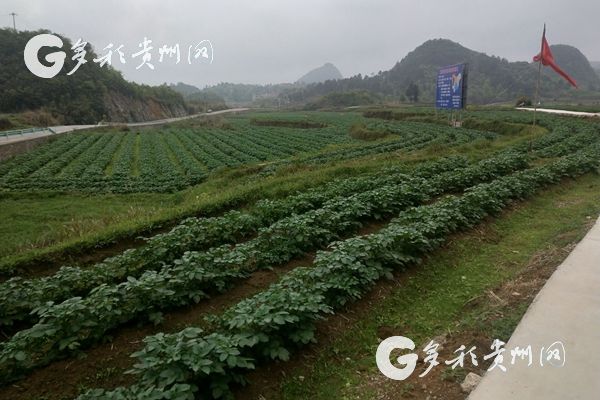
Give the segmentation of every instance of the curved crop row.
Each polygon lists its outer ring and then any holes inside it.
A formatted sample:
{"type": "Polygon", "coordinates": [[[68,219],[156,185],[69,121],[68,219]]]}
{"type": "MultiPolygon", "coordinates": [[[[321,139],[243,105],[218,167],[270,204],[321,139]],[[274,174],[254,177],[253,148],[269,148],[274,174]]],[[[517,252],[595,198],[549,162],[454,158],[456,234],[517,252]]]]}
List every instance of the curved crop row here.
{"type": "Polygon", "coordinates": [[[291,351],[314,340],[315,324],[319,319],[350,302],[360,298],[377,280],[390,275],[393,269],[404,269],[441,244],[452,233],[472,227],[487,216],[496,214],[512,201],[529,197],[543,187],[554,183],[565,177],[573,177],[597,169],[599,157],[579,154],[559,160],[549,165],[519,172],[473,188],[460,197],[453,196],[436,203],[411,209],[403,213],[385,228],[376,233],[336,243],[331,251],[318,252],[312,268],[297,268],[263,292],[242,301],[211,321],[214,327],[211,333],[205,333],[199,328],[187,328],[176,334],[159,334],[145,338],[146,347],[133,355],[139,359],[132,372],[139,374],[138,384],[109,391],[96,389],[79,396],[78,400],[165,399],[193,399],[198,395],[214,397],[232,397],[230,390],[232,384],[244,382],[244,373],[254,368],[260,362],[275,359],[287,360],[291,351]]]}
{"type": "Polygon", "coordinates": [[[41,320],[31,328],[19,332],[6,342],[0,344],[0,370],[3,381],[13,379],[26,371],[102,339],[107,331],[133,319],[144,318],[155,320],[160,317],[159,311],[196,302],[212,293],[224,290],[233,281],[245,277],[258,268],[274,266],[287,261],[307,251],[321,247],[345,234],[356,231],[362,221],[396,213],[408,206],[420,203],[440,193],[470,186],[475,182],[489,180],[527,166],[523,156],[507,154],[494,159],[483,161],[466,169],[444,173],[427,180],[399,175],[406,183],[389,185],[343,198],[336,198],[326,202],[322,208],[279,220],[268,228],[261,230],[256,238],[233,247],[223,246],[204,252],[189,252],[173,265],[164,266],[159,272],[147,271],[138,279],[131,278],[118,285],[100,285],[84,298],[75,297],[55,305],[42,306],[37,310],[41,320]]]}
{"type": "Polygon", "coordinates": [[[203,166],[210,170],[290,156],[299,152],[317,150],[329,144],[348,140],[337,126],[317,130],[309,135],[286,135],[264,128],[247,126],[247,122],[239,124],[234,131],[208,127],[198,129],[172,128],[164,131],[150,130],[143,132],[87,132],[76,135],[65,135],[30,152],[0,164],[0,188],[11,190],[40,190],[129,193],[134,192],[171,192],[200,182],[207,176],[203,166]],[[105,170],[109,164],[113,166],[110,171],[105,170]]]}
{"type": "MultiPolygon", "coordinates": [[[[353,116],[335,119],[329,116],[330,123],[323,127],[307,131],[290,128],[251,126],[244,119],[230,124],[231,130],[213,127],[199,128],[172,128],[164,131],[126,132],[88,132],[77,135],[58,137],[55,142],[43,145],[29,153],[0,164],[0,171],[8,171],[0,179],[0,188],[10,190],[38,190],[128,193],[135,192],[169,192],[179,190],[204,180],[209,172],[216,169],[285,158],[301,153],[317,151],[330,144],[355,143],[347,134],[353,116]]],[[[408,122],[387,124],[383,128],[396,135],[398,140],[384,142],[362,146],[354,146],[307,158],[303,162],[318,163],[400,150],[411,151],[435,143],[455,145],[481,137],[492,138],[492,134],[481,132],[454,129],[437,125],[408,122]]]]}
{"type": "MultiPolygon", "coordinates": [[[[395,135],[399,135],[399,137],[392,140],[388,140],[366,145],[349,147],[336,150],[313,156],[300,159],[301,163],[318,164],[372,155],[402,150],[407,152],[421,149],[432,144],[438,144],[454,146],[466,143],[479,139],[484,139],[491,140],[495,139],[498,135],[494,133],[463,129],[458,130],[453,128],[434,124],[415,122],[404,122],[400,123],[385,123],[385,129],[395,135]]],[[[283,161],[278,164],[285,164],[292,161],[283,161]]]]}
{"type": "MultiPolygon", "coordinates": [[[[33,279],[13,278],[0,284],[0,298],[4,299],[0,304],[0,325],[10,325],[15,321],[35,318],[30,312],[50,301],[59,302],[71,297],[84,295],[97,286],[121,281],[130,276],[137,277],[147,270],[156,270],[180,257],[187,250],[199,250],[226,243],[231,243],[255,233],[258,229],[294,213],[301,213],[321,206],[329,200],[391,184],[399,183],[402,178],[398,173],[403,168],[389,168],[376,175],[372,174],[349,178],[335,182],[278,200],[263,200],[258,202],[252,212],[246,213],[231,211],[219,217],[205,218],[188,218],[169,232],[151,237],[144,246],[126,251],[87,268],[65,266],[51,276],[33,279]]],[[[442,172],[455,170],[466,166],[465,158],[454,157],[422,165],[413,171],[414,176],[426,178],[442,172]]]]}

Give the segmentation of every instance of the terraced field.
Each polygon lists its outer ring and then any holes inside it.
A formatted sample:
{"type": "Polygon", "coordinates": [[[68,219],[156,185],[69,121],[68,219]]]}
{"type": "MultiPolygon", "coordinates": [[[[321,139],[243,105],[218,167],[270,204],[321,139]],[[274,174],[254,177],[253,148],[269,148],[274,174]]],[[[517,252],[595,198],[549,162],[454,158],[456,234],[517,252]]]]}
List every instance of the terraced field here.
{"type": "MultiPolygon", "coordinates": [[[[0,284],[0,327],[8,336],[0,345],[0,383],[24,382],[39,370],[55,377],[64,372],[55,365],[65,358],[77,369],[77,355],[103,347],[112,336],[137,325],[158,325],[136,348],[132,379],[117,387],[83,388],[67,395],[82,399],[168,399],[229,398],[248,373],[274,360],[288,360],[314,340],[318,322],[364,296],[378,281],[411,267],[440,247],[453,234],[467,229],[552,185],[597,171],[600,163],[600,128],[582,121],[559,120],[546,135],[516,141],[479,159],[459,155],[436,158],[410,166],[399,163],[323,184],[277,199],[267,199],[210,218],[190,217],[167,232],[150,237],[141,245],[89,266],[65,266],[46,276],[29,278],[15,277],[0,284]],[[230,294],[262,271],[281,270],[281,279],[223,307],[220,311],[202,315],[193,322],[164,334],[160,325],[168,315],[207,301],[211,297],[230,294]]],[[[421,123],[377,120],[368,121],[371,128],[388,131],[391,137],[372,143],[353,143],[344,132],[357,117],[322,115],[316,119],[327,127],[301,129],[252,123],[247,118],[232,119],[230,129],[195,130],[179,128],[162,132],[74,135],[22,158],[19,171],[12,177],[50,177],[47,182],[60,182],[65,176],[81,176],[81,182],[102,173],[106,180],[122,171],[128,182],[155,182],[152,174],[172,179],[199,175],[228,164],[235,165],[288,157],[335,143],[339,146],[316,155],[297,156],[293,161],[317,165],[394,152],[407,155],[435,144],[446,147],[500,139],[498,134],[421,123]],[[102,160],[95,172],[84,164],[95,165],[93,154],[102,160]],[[61,158],[68,153],[74,162],[61,158]],[[169,169],[179,167],[177,175],[169,169]]],[[[28,396],[10,386],[5,386],[0,396],[28,396]]]]}
{"type": "Polygon", "coordinates": [[[163,192],[177,190],[202,181],[210,171],[222,168],[286,157],[302,152],[319,149],[329,144],[348,140],[343,132],[336,133],[329,129],[320,129],[308,134],[302,130],[289,130],[282,134],[272,129],[241,124],[238,129],[167,128],[127,132],[95,132],[66,135],[32,152],[0,165],[0,188],[15,190],[41,189],[46,190],[81,190],[95,192],[163,192]]]}
{"type": "Polygon", "coordinates": [[[54,191],[78,191],[99,193],[172,192],[202,182],[212,171],[249,164],[260,164],[268,161],[285,160],[335,145],[339,147],[316,155],[303,157],[303,162],[322,163],[396,151],[411,151],[435,144],[448,146],[461,144],[475,140],[491,140],[496,136],[492,133],[464,130],[458,133],[450,128],[432,124],[402,123],[383,121],[368,121],[370,128],[390,133],[391,137],[387,140],[365,146],[347,135],[351,124],[362,118],[354,114],[320,114],[318,125],[304,129],[302,116],[291,114],[274,121],[267,115],[260,118],[248,117],[233,118],[223,127],[186,126],[125,132],[114,131],[81,133],[66,135],[29,153],[0,164],[0,189],[15,191],[37,190],[54,191]],[[288,126],[279,126],[283,120],[288,126]]]}

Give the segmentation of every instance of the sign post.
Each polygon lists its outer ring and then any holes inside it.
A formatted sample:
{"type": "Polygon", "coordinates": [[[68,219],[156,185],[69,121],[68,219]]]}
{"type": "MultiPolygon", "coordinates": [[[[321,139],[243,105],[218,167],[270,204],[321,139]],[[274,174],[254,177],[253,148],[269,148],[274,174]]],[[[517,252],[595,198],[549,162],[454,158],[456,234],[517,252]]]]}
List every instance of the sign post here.
{"type": "Polygon", "coordinates": [[[436,110],[441,109],[452,110],[452,124],[456,127],[456,121],[454,115],[454,110],[462,110],[466,107],[467,90],[468,65],[465,63],[442,67],[438,72],[436,88],[436,97],[435,104],[436,110]]]}

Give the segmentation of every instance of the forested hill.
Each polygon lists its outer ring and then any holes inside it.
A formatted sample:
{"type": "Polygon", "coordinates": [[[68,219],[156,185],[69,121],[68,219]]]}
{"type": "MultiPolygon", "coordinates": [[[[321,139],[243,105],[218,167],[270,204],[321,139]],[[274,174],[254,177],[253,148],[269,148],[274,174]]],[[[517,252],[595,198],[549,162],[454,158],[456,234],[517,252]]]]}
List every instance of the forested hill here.
{"type": "MultiPolygon", "coordinates": [[[[132,122],[186,115],[188,110],[182,96],[166,86],[153,87],[145,85],[140,85],[126,81],[118,71],[107,65],[101,67],[90,59],[97,57],[88,43],[86,47],[88,63],[83,64],[73,75],[67,76],[67,72],[75,66],[76,62],[71,60],[72,54],[70,50],[72,43],[68,38],[61,37],[64,43],[62,51],[66,51],[65,65],[58,75],[50,79],[39,78],[30,72],[25,65],[23,57],[24,48],[30,38],[41,33],[51,33],[45,30],[37,31],[15,31],[11,29],[0,29],[0,107],[0,113],[15,113],[32,110],[43,110],[51,114],[58,122],[67,124],[96,123],[102,120],[111,121],[127,121],[132,122]]],[[[46,55],[57,49],[47,48],[40,50],[40,60],[44,60],[46,55]]]]}
{"type": "Polygon", "coordinates": [[[304,84],[310,84],[315,83],[324,82],[328,80],[333,80],[342,79],[343,77],[339,70],[334,65],[330,63],[326,63],[320,67],[314,69],[310,71],[297,80],[297,83],[304,84]]]}
{"type": "MultiPolygon", "coordinates": [[[[519,95],[531,96],[535,87],[537,75],[537,66],[529,62],[511,62],[502,58],[471,50],[455,42],[445,39],[434,39],[426,42],[410,53],[388,71],[382,71],[372,76],[364,76],[358,75],[350,78],[320,83],[303,88],[288,91],[285,95],[293,102],[307,101],[329,93],[363,90],[403,100],[407,89],[413,83],[419,87],[419,99],[423,101],[433,101],[435,89],[437,71],[441,66],[467,62],[469,66],[469,102],[481,104],[515,100],[519,95]]],[[[600,90],[600,79],[591,72],[592,68],[589,62],[579,50],[570,46],[558,45],[552,47],[558,62],[578,81],[581,90],[577,92],[559,77],[545,69],[543,84],[541,90],[543,96],[548,97],[569,96],[583,92],[600,90]]]]}
{"type": "Polygon", "coordinates": [[[195,112],[201,112],[221,110],[227,108],[227,106],[224,99],[218,95],[212,92],[203,91],[195,86],[179,82],[176,84],[170,84],[169,87],[176,92],[181,94],[188,105],[188,106],[193,107],[195,112]]]}
{"type": "Polygon", "coordinates": [[[583,89],[600,90],[600,77],[599,77],[591,64],[583,53],[575,47],[567,45],[558,44],[550,46],[555,59],[555,60],[560,67],[574,77],[578,84],[583,89]]]}

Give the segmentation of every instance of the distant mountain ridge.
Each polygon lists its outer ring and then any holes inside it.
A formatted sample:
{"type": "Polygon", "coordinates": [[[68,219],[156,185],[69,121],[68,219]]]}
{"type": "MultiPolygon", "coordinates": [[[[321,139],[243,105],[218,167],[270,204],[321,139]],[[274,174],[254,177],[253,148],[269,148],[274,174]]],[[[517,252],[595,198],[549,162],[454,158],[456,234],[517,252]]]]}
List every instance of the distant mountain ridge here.
{"type": "Polygon", "coordinates": [[[280,102],[279,96],[285,91],[300,86],[298,85],[289,83],[273,84],[264,84],[266,85],[257,84],[226,83],[225,82],[202,89],[201,93],[210,96],[217,96],[225,101],[228,106],[245,106],[254,103],[259,106],[278,106],[280,102]]]}
{"type": "Polygon", "coordinates": [[[177,84],[169,84],[169,88],[179,93],[183,96],[188,96],[197,93],[199,93],[201,90],[197,87],[193,85],[186,84],[182,82],[178,82],[177,84]]]}
{"type": "MultiPolygon", "coordinates": [[[[330,80],[343,79],[343,77],[338,69],[332,63],[326,63],[322,66],[314,69],[304,75],[294,83],[267,84],[263,85],[257,84],[252,84],[230,83],[225,82],[202,89],[201,92],[207,95],[214,95],[223,99],[228,105],[237,106],[247,105],[251,103],[268,106],[279,106],[283,98],[284,103],[289,102],[281,95],[288,91],[302,88],[309,85],[330,80]]],[[[186,96],[187,91],[193,90],[193,86],[179,83],[170,87],[186,96]]]]}
{"type": "MultiPolygon", "coordinates": [[[[537,80],[537,67],[531,62],[510,62],[505,59],[472,50],[448,39],[434,39],[424,43],[408,54],[388,71],[381,71],[373,76],[358,75],[344,79],[319,83],[303,88],[289,91],[283,94],[294,102],[306,102],[333,92],[343,92],[363,90],[393,98],[403,100],[408,87],[412,82],[419,87],[419,97],[421,101],[432,102],[435,95],[436,74],[440,67],[464,62],[469,63],[468,102],[482,104],[515,100],[522,95],[532,97],[537,80]]],[[[578,96],[583,92],[600,90],[600,78],[595,74],[587,58],[573,46],[557,45],[552,47],[557,62],[579,82],[580,91],[577,91],[548,68],[544,68],[544,77],[541,88],[542,97],[578,96]]]]}
{"type": "Polygon", "coordinates": [[[194,85],[186,84],[182,82],[178,82],[177,84],[170,84],[169,88],[182,95],[183,97],[194,110],[194,112],[205,112],[209,110],[215,111],[218,110],[226,109],[227,107],[224,99],[216,93],[207,91],[203,91],[194,85]]]}
{"type": "Polygon", "coordinates": [[[326,63],[321,66],[310,71],[297,80],[296,83],[306,84],[310,84],[324,82],[328,80],[333,80],[342,79],[343,77],[337,67],[331,63],[326,63]]]}
{"type": "MultiPolygon", "coordinates": [[[[433,102],[435,94],[436,75],[440,67],[464,62],[469,63],[468,104],[480,104],[513,101],[522,96],[533,98],[537,80],[537,65],[531,62],[510,62],[506,59],[472,50],[448,39],[434,39],[425,42],[406,55],[390,69],[371,76],[356,75],[348,78],[341,78],[338,70],[330,63],[309,72],[293,84],[281,84],[261,85],[222,83],[201,90],[219,95],[230,105],[254,104],[267,106],[321,104],[319,99],[330,94],[347,92],[352,99],[366,98],[364,91],[372,94],[371,98],[386,100],[405,101],[407,88],[414,83],[418,88],[420,102],[433,102]],[[312,80],[317,82],[306,83],[312,80]]],[[[574,89],[560,77],[548,68],[544,68],[540,92],[543,99],[570,98],[600,98],[600,78],[584,55],[574,47],[566,45],[555,45],[551,47],[558,64],[578,82],[579,90],[574,89]]],[[[329,104],[340,96],[333,96],[323,103],[329,104]]]]}

